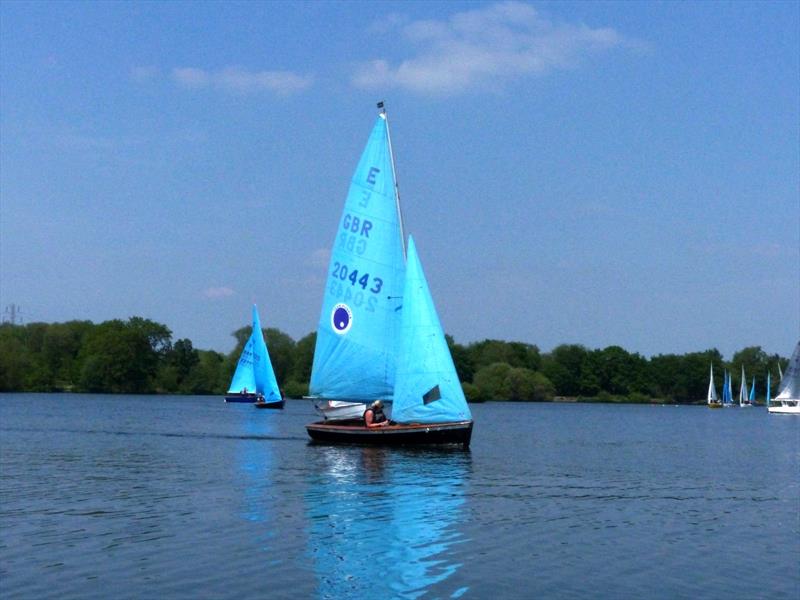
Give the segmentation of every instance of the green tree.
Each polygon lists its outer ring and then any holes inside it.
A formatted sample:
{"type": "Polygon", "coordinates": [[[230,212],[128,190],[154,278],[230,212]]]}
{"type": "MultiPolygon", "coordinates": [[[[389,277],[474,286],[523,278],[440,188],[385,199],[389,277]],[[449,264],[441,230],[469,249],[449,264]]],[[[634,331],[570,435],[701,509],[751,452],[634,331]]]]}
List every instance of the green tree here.
{"type": "Polygon", "coordinates": [[[174,344],[161,362],[158,378],[158,385],[159,391],[191,393],[190,389],[184,385],[189,375],[200,360],[198,351],[193,348],[192,343],[189,339],[179,339],[174,344]]]}
{"type": "Polygon", "coordinates": [[[153,385],[162,353],[167,352],[169,347],[169,330],[165,327],[135,316],[127,322],[115,320],[102,323],[88,333],[80,354],[83,364],[80,381],[82,389],[91,392],[134,393],[147,393],[153,391],[153,385]]]}
{"type": "Polygon", "coordinates": [[[524,368],[512,368],[507,373],[501,387],[501,393],[507,400],[516,401],[551,401],[554,394],[554,387],[547,377],[541,373],[524,368]]]}
{"type": "Polygon", "coordinates": [[[280,385],[289,380],[293,371],[294,363],[294,358],[295,342],[289,335],[275,328],[269,328],[265,330],[265,340],[267,344],[276,378],[280,385]]]}
{"type": "Polygon", "coordinates": [[[94,326],[90,321],[72,321],[64,323],[54,323],[49,325],[43,339],[42,348],[42,358],[50,373],[55,388],[62,390],[72,390],[78,382],[80,375],[80,366],[79,355],[84,337],[94,326]]]}
{"type": "Polygon", "coordinates": [[[294,354],[292,378],[295,382],[308,384],[310,380],[312,368],[314,352],[316,343],[316,332],[313,332],[298,340],[294,347],[294,354]]]}
{"type": "Polygon", "coordinates": [[[520,367],[535,370],[539,368],[541,359],[538,348],[536,346],[519,342],[507,342],[499,340],[491,340],[487,339],[480,342],[473,343],[468,348],[474,370],[477,371],[488,365],[505,362],[513,367],[520,367]]]}
{"type": "Polygon", "coordinates": [[[753,346],[745,348],[734,354],[731,363],[734,390],[738,389],[741,382],[741,373],[743,366],[747,380],[745,383],[748,388],[752,385],[753,378],[756,378],[757,384],[761,389],[765,389],[766,381],[766,375],[770,362],[770,357],[764,352],[760,346],[753,346]]]}
{"type": "Polygon", "coordinates": [[[22,327],[7,323],[0,325],[0,391],[5,392],[22,391],[26,390],[26,376],[30,369],[31,361],[31,356],[24,342],[22,327]]]}
{"type": "Polygon", "coordinates": [[[581,393],[581,373],[584,363],[587,359],[588,352],[586,348],[580,345],[565,345],[558,346],[542,358],[542,364],[541,369],[543,373],[553,384],[559,395],[575,397],[581,393]]]}
{"type": "Polygon", "coordinates": [[[479,370],[475,375],[473,383],[478,392],[472,392],[474,397],[479,400],[526,401],[543,401],[553,399],[554,387],[544,374],[521,367],[513,367],[506,363],[494,363],[479,370]]]}
{"type": "Polygon", "coordinates": [[[182,385],[182,389],[191,394],[224,394],[228,387],[230,380],[230,376],[226,370],[226,357],[219,352],[199,350],[197,351],[198,359],[197,363],[193,365],[182,385]]]}
{"type": "Polygon", "coordinates": [[[458,377],[461,382],[471,382],[474,376],[475,370],[470,351],[466,347],[455,342],[451,335],[445,335],[446,340],[458,377]]]}
{"type": "Polygon", "coordinates": [[[477,386],[471,383],[466,382],[462,382],[462,389],[464,393],[466,400],[470,403],[483,401],[483,398],[481,397],[480,390],[477,386]]]}
{"type": "Polygon", "coordinates": [[[512,368],[508,363],[502,362],[485,366],[476,372],[473,381],[474,385],[478,388],[480,400],[505,400],[505,392],[503,389],[503,384],[507,375],[512,368]]]}

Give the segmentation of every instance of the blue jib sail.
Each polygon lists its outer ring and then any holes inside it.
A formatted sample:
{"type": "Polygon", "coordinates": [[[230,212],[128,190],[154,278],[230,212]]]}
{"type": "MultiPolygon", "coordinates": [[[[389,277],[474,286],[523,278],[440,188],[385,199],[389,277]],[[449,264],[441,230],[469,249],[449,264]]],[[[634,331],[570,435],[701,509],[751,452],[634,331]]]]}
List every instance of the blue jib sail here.
{"type": "Polygon", "coordinates": [[[404,268],[403,246],[385,115],[379,115],[353,176],[333,246],[318,328],[310,385],[310,395],[329,399],[370,401],[379,398],[391,400],[394,382],[404,268]]]}
{"type": "Polygon", "coordinates": [[[280,400],[281,396],[262,332],[260,321],[256,306],[254,305],[252,311],[252,333],[243,349],[228,391],[232,393],[242,392],[246,388],[249,392],[261,393],[267,402],[280,400]]]}
{"type": "Polygon", "coordinates": [[[403,300],[401,338],[391,419],[399,423],[437,423],[470,420],[471,415],[458,377],[449,350],[416,250],[413,238],[409,238],[408,253],[403,300]]]}
{"type": "Polygon", "coordinates": [[[771,372],[768,368],[766,384],[766,388],[765,405],[768,407],[770,403],[771,385],[771,372]]]}

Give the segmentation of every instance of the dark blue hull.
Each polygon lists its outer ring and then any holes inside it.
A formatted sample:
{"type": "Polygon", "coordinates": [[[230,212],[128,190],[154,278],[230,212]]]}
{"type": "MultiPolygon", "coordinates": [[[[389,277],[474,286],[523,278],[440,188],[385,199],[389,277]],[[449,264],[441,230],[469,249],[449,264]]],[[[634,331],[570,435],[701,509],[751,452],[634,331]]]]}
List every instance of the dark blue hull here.
{"type": "Polygon", "coordinates": [[[257,402],[253,405],[257,408],[262,409],[283,409],[285,402],[283,399],[279,401],[269,402],[257,402]]]}
{"type": "Polygon", "coordinates": [[[251,403],[255,403],[258,399],[258,395],[254,393],[232,393],[230,394],[226,394],[225,398],[225,402],[251,403]]]}
{"type": "Polygon", "coordinates": [[[441,444],[459,444],[465,447],[470,445],[473,424],[472,420],[448,423],[431,424],[392,425],[378,428],[368,428],[362,424],[345,424],[326,422],[313,423],[306,426],[309,435],[315,442],[372,445],[418,445],[441,444]]]}

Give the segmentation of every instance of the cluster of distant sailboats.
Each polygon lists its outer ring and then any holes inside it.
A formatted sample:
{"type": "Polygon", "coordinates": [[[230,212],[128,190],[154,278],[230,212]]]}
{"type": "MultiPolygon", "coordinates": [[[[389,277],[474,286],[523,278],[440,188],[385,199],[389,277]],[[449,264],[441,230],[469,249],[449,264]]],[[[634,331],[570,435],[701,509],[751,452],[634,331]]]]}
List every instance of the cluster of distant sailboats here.
{"type": "MultiPolygon", "coordinates": [[[[785,373],[782,373],[779,365],[779,383],[776,397],[771,397],[771,373],[767,371],[766,384],[765,404],[770,414],[800,414],[800,342],[798,342],[785,373]]],[[[732,393],[731,374],[726,370],[724,374],[721,397],[717,395],[712,364],[710,370],[710,378],[707,399],[707,403],[710,408],[720,408],[737,406],[732,393]]],[[[749,391],[748,390],[744,367],[742,366],[740,387],[738,397],[738,407],[750,407],[756,405],[756,379],[754,375],[749,391]]]]}

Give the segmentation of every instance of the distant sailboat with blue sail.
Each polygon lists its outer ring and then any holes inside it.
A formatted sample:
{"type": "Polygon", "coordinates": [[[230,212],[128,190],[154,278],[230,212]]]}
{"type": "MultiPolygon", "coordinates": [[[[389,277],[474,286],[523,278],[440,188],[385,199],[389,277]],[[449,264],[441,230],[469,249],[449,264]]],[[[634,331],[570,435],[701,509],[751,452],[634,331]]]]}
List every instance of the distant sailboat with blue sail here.
{"type": "Polygon", "coordinates": [[[409,239],[407,261],[386,112],[382,109],[354,176],[334,246],[314,357],[311,386],[311,395],[327,399],[316,407],[327,417],[325,421],[307,425],[308,434],[316,441],[382,444],[470,443],[473,423],[430,293],[413,240],[409,239]],[[368,401],[393,400],[391,421],[380,427],[367,427],[361,417],[368,401]],[[351,405],[357,405],[356,414],[346,419],[330,418],[340,410],[351,410],[351,405]]]}
{"type": "Polygon", "coordinates": [[[732,407],[733,405],[732,395],[731,378],[730,373],[726,370],[724,373],[724,377],[722,397],[722,405],[725,407],[732,407]]]}
{"type": "Polygon", "coordinates": [[[225,399],[226,402],[239,402],[256,403],[265,408],[282,408],[284,403],[270,359],[260,322],[257,307],[253,304],[252,315],[252,332],[243,349],[225,399]]]}
{"type": "Polygon", "coordinates": [[[771,370],[768,368],[767,372],[766,385],[765,406],[769,407],[769,404],[771,392],[771,370]]]}

